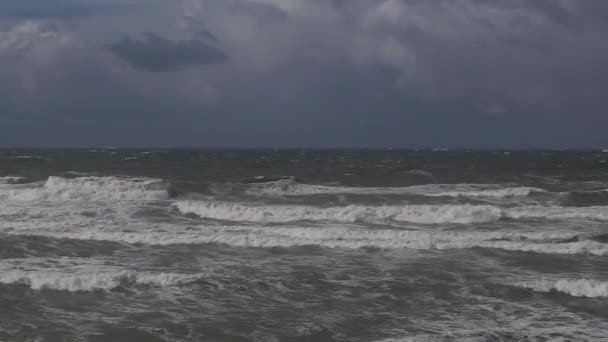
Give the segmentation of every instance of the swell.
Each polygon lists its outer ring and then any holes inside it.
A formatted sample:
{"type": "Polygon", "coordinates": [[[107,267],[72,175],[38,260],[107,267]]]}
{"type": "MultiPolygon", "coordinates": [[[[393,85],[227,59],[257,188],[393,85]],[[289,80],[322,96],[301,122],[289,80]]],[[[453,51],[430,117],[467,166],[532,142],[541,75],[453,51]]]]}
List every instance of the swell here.
{"type": "Polygon", "coordinates": [[[608,190],[598,190],[596,191],[577,191],[566,193],[563,198],[562,202],[564,206],[576,207],[597,206],[603,206],[608,205],[608,190]]]}

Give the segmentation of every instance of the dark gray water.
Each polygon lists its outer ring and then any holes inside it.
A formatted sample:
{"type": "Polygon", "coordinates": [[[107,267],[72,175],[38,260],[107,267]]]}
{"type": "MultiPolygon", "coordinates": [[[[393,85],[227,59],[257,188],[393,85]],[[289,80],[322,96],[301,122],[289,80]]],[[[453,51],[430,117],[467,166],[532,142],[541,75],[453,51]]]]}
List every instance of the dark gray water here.
{"type": "Polygon", "coordinates": [[[608,325],[608,152],[512,151],[136,151],[101,149],[97,150],[0,150],[0,341],[606,341],[608,325]]]}

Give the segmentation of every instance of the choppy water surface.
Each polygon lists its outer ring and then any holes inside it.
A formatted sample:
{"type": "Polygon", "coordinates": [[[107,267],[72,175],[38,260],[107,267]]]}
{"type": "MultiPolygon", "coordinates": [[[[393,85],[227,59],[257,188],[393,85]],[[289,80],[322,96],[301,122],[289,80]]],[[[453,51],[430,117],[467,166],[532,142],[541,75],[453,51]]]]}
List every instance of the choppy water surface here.
{"type": "Polygon", "coordinates": [[[608,152],[483,151],[135,151],[101,150],[0,150],[0,341],[553,341],[605,341],[608,326],[608,152]]]}

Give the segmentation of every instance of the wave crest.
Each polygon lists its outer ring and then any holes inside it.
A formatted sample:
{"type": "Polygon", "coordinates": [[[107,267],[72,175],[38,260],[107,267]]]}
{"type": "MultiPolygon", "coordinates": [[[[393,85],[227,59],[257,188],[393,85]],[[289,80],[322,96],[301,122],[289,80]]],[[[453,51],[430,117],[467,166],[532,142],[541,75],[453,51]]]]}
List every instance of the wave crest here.
{"type": "Polygon", "coordinates": [[[263,223],[286,223],[300,221],[340,222],[345,223],[370,222],[374,223],[390,221],[405,222],[423,224],[444,224],[448,223],[461,224],[483,223],[494,222],[504,218],[513,219],[550,219],[554,220],[569,219],[608,220],[608,207],[567,208],[563,207],[547,207],[537,206],[506,208],[488,205],[415,205],[393,206],[364,206],[352,205],[341,207],[320,208],[308,206],[286,205],[249,206],[234,203],[199,201],[185,200],[187,201],[177,201],[175,205],[179,211],[185,214],[194,214],[202,218],[227,221],[263,223]]]}
{"type": "Polygon", "coordinates": [[[27,201],[44,200],[157,200],[169,198],[167,187],[162,181],[157,179],[135,178],[103,177],[90,177],[68,178],[50,176],[42,186],[34,188],[13,189],[8,192],[3,192],[0,196],[13,200],[27,201]]]}
{"type": "Polygon", "coordinates": [[[277,205],[273,206],[248,206],[230,203],[198,201],[179,201],[175,204],[179,211],[185,214],[194,214],[202,218],[230,221],[242,221],[260,223],[286,223],[300,221],[328,221],[348,223],[365,222],[379,222],[389,220],[425,224],[456,223],[480,223],[496,221],[501,218],[501,212],[499,208],[491,206],[457,205],[440,205],[436,206],[426,205],[372,207],[351,205],[343,207],[321,208],[302,206],[277,205]]]}
{"type": "Polygon", "coordinates": [[[434,184],[400,187],[355,187],[333,186],[317,185],[301,183],[292,178],[284,179],[256,184],[251,184],[248,193],[254,195],[285,196],[356,194],[357,195],[419,195],[437,197],[494,197],[498,198],[513,197],[522,197],[529,196],[535,192],[546,192],[540,188],[526,187],[508,187],[504,188],[497,184],[434,184]]]}
{"type": "Polygon", "coordinates": [[[23,181],[24,178],[23,177],[11,176],[3,176],[1,177],[0,178],[0,184],[16,184],[22,181],[23,181]]]}
{"type": "Polygon", "coordinates": [[[608,297],[608,282],[604,282],[588,279],[560,279],[556,280],[546,280],[527,282],[523,282],[517,285],[534,291],[547,293],[558,292],[577,297],[587,297],[591,298],[604,297],[608,297]]]}
{"type": "Polygon", "coordinates": [[[164,287],[183,285],[193,283],[199,281],[203,276],[199,274],[192,275],[169,273],[158,273],[127,271],[108,271],[84,273],[64,273],[57,271],[31,271],[9,270],[0,274],[0,283],[7,284],[20,284],[28,286],[33,290],[52,289],[72,292],[102,290],[112,290],[122,286],[137,285],[142,285],[164,287]]]}
{"type": "Polygon", "coordinates": [[[109,241],[133,244],[162,245],[189,244],[219,244],[237,247],[247,247],[262,248],[312,246],[345,249],[375,248],[386,250],[398,249],[439,250],[482,248],[549,254],[576,254],[602,256],[608,255],[608,244],[588,239],[569,233],[526,233],[504,232],[445,232],[406,231],[383,229],[370,230],[338,227],[255,227],[241,226],[213,227],[188,227],[188,230],[168,230],[162,227],[155,228],[147,224],[146,228],[133,232],[111,231],[99,229],[65,232],[34,230],[8,231],[12,235],[25,235],[44,236],[62,239],[109,241]]]}

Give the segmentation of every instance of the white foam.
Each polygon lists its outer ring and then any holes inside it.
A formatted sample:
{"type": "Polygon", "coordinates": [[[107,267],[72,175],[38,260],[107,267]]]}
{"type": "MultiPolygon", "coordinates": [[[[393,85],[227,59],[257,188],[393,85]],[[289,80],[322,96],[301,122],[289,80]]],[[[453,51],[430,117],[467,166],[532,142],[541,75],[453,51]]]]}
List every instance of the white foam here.
{"type": "Polygon", "coordinates": [[[580,208],[532,206],[524,207],[504,208],[488,205],[415,205],[393,206],[365,206],[351,205],[343,207],[317,208],[319,207],[295,205],[280,205],[250,206],[233,203],[202,201],[177,201],[176,206],[181,213],[188,214],[194,214],[203,218],[229,221],[263,223],[284,223],[300,221],[317,221],[350,223],[363,222],[377,222],[394,221],[424,224],[444,224],[448,223],[465,224],[495,222],[502,218],[517,219],[549,219],[553,220],[570,219],[608,220],[608,207],[590,207],[580,208]]]}
{"type": "Polygon", "coordinates": [[[15,201],[32,201],[43,200],[47,201],[58,200],[155,200],[168,198],[168,193],[161,180],[140,178],[96,177],[82,177],[73,179],[51,176],[42,186],[25,188],[13,189],[0,193],[0,198],[3,198],[15,201]]]}
{"type": "Polygon", "coordinates": [[[258,223],[285,223],[299,221],[328,221],[349,223],[362,222],[379,222],[388,220],[426,224],[453,223],[479,223],[496,221],[501,218],[501,209],[491,206],[455,205],[436,205],[386,206],[372,207],[351,205],[343,207],[319,208],[307,206],[285,205],[263,206],[248,206],[231,203],[199,201],[177,201],[176,206],[180,212],[187,214],[195,214],[203,218],[230,221],[244,221],[258,223]]]}
{"type": "Polygon", "coordinates": [[[203,278],[204,274],[186,274],[143,272],[121,269],[117,267],[105,266],[93,263],[88,260],[82,260],[80,264],[76,263],[71,265],[66,264],[59,259],[46,261],[42,263],[35,259],[32,264],[28,264],[29,259],[5,260],[0,266],[0,284],[20,284],[28,286],[32,289],[37,290],[48,289],[68,291],[72,292],[102,290],[111,290],[123,286],[142,285],[164,287],[183,285],[196,282],[203,278]]]}
{"type": "Polygon", "coordinates": [[[495,197],[499,198],[508,197],[521,197],[528,196],[534,192],[544,192],[544,190],[531,187],[503,187],[497,184],[433,184],[403,187],[350,187],[315,185],[298,183],[290,178],[278,181],[252,185],[249,193],[255,195],[288,196],[314,195],[325,194],[348,194],[371,195],[421,195],[437,197],[441,196],[458,197],[495,197]]]}
{"type": "Polygon", "coordinates": [[[608,297],[608,283],[590,279],[560,279],[556,280],[543,280],[518,283],[518,285],[525,288],[531,289],[538,292],[543,292],[547,293],[556,291],[577,297],[587,297],[591,298],[600,297],[608,297]]]}

